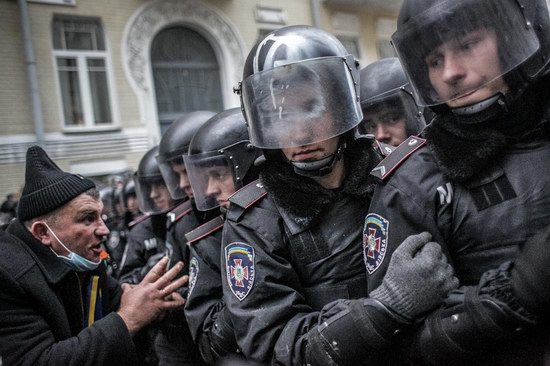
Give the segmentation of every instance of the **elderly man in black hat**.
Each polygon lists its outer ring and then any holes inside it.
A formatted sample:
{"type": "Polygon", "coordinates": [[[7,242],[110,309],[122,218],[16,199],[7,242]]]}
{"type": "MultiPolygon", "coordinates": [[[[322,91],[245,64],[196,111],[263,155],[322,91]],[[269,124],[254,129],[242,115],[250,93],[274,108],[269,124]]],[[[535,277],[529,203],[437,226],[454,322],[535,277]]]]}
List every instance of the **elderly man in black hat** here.
{"type": "Polygon", "coordinates": [[[32,146],[27,152],[25,184],[19,204],[17,217],[4,232],[0,232],[0,245],[3,249],[0,259],[0,355],[6,364],[47,365],[133,365],[137,361],[132,335],[145,325],[163,316],[164,312],[184,304],[183,298],[173,291],[185,283],[185,277],[174,280],[181,267],[181,262],[166,273],[167,258],[160,261],[137,286],[125,285],[121,288],[115,280],[105,274],[105,267],[100,257],[102,241],[109,232],[101,218],[102,204],[94,183],[82,176],[62,171],[39,146],[32,146]]]}

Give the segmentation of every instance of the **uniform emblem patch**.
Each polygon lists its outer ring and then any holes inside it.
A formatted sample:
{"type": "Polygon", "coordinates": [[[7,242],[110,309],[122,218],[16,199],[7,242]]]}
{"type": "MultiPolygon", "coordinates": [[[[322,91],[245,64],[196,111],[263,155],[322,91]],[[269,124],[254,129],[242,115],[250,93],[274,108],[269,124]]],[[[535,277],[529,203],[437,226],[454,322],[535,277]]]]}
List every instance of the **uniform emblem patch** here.
{"type": "Polygon", "coordinates": [[[250,293],[253,285],[255,276],[254,257],[254,249],[248,244],[238,242],[234,242],[225,247],[226,271],[228,282],[231,290],[240,302],[250,293]]]}
{"type": "Polygon", "coordinates": [[[379,267],[383,261],[386,253],[387,247],[389,225],[389,221],[377,214],[369,214],[366,216],[363,235],[364,258],[368,274],[373,274],[379,267]]]}
{"type": "Polygon", "coordinates": [[[190,296],[192,291],[194,288],[197,281],[198,276],[199,272],[199,264],[196,258],[192,257],[189,263],[189,285],[188,296],[190,296]]]}

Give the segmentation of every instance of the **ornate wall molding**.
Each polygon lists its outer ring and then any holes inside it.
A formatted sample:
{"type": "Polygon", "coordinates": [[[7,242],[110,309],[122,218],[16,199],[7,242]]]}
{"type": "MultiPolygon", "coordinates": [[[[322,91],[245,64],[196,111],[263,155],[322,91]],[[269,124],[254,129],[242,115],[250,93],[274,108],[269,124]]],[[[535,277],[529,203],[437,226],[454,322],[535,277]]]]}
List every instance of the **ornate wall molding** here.
{"type": "Polygon", "coordinates": [[[169,25],[180,24],[194,25],[207,37],[223,58],[219,60],[222,65],[230,60],[231,70],[224,70],[230,74],[230,79],[240,80],[244,62],[242,41],[229,20],[220,12],[199,1],[193,0],[166,0],[162,1],[153,1],[147,4],[138,11],[130,22],[127,28],[123,46],[125,62],[130,77],[137,87],[145,91],[151,88],[149,74],[151,69],[150,62],[150,45],[158,32],[169,25]]]}
{"type": "Polygon", "coordinates": [[[150,48],[155,36],[162,30],[170,26],[178,25],[187,26],[198,32],[208,40],[216,53],[220,67],[220,78],[224,108],[239,106],[239,98],[232,93],[232,88],[241,79],[245,53],[242,39],[228,18],[220,11],[198,0],[155,0],[148,2],[136,11],[127,24],[124,33],[122,48],[123,67],[129,81],[137,95],[141,121],[149,132],[149,146],[156,144],[160,141],[160,132],[153,80],[150,56],[150,48]]]}

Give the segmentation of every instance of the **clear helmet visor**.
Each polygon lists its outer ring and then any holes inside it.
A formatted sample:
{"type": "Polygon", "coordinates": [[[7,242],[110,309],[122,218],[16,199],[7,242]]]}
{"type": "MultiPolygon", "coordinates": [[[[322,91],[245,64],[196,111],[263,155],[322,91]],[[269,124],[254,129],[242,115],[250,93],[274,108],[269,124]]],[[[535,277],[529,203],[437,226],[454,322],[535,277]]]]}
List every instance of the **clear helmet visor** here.
{"type": "Polygon", "coordinates": [[[436,1],[434,6],[418,14],[399,27],[392,37],[392,41],[402,64],[411,82],[418,104],[422,106],[431,106],[446,103],[450,105],[457,104],[473,104],[508,89],[504,75],[519,66],[536,52],[540,45],[536,34],[531,25],[527,25],[516,2],[507,0],[460,0],[436,1]]]}
{"type": "Polygon", "coordinates": [[[148,177],[144,178],[134,177],[135,184],[139,207],[142,212],[148,214],[155,214],[167,212],[175,205],[175,203],[170,194],[170,193],[161,176],[153,178],[148,177]]]}
{"type": "Polygon", "coordinates": [[[361,112],[357,99],[357,92],[347,59],[342,57],[326,57],[280,66],[251,75],[242,82],[242,101],[249,126],[251,141],[253,145],[260,148],[273,149],[301,146],[329,139],[355,127],[361,121],[361,112]]]}
{"type": "Polygon", "coordinates": [[[364,135],[375,135],[378,125],[392,126],[399,127],[401,124],[405,132],[409,126],[416,126],[416,119],[419,118],[419,111],[412,96],[406,92],[398,88],[387,92],[376,97],[361,102],[363,114],[363,119],[357,128],[359,134],[364,135]]]}
{"type": "Polygon", "coordinates": [[[232,167],[227,157],[222,153],[216,151],[205,153],[183,156],[188,173],[190,182],[193,190],[195,203],[198,210],[205,211],[221,206],[228,207],[229,203],[228,199],[235,191],[235,180],[232,167]]]}
{"type": "Polygon", "coordinates": [[[184,191],[180,187],[180,173],[185,172],[185,166],[183,160],[180,155],[171,159],[163,159],[159,156],[157,156],[158,166],[162,175],[164,181],[169,191],[172,198],[176,200],[185,198],[187,197],[184,191]]]}

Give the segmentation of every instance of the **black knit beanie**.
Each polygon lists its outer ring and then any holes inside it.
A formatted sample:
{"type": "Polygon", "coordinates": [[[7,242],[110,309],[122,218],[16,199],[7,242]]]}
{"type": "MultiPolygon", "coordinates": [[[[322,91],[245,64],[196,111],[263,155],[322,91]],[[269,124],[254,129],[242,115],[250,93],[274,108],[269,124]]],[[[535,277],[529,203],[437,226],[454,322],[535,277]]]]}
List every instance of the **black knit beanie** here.
{"type": "Polygon", "coordinates": [[[52,161],[41,147],[37,146],[32,146],[27,150],[26,161],[25,184],[19,201],[17,215],[20,221],[28,220],[49,213],[90,189],[95,187],[94,182],[80,175],[68,173],[63,171],[52,161]]]}

